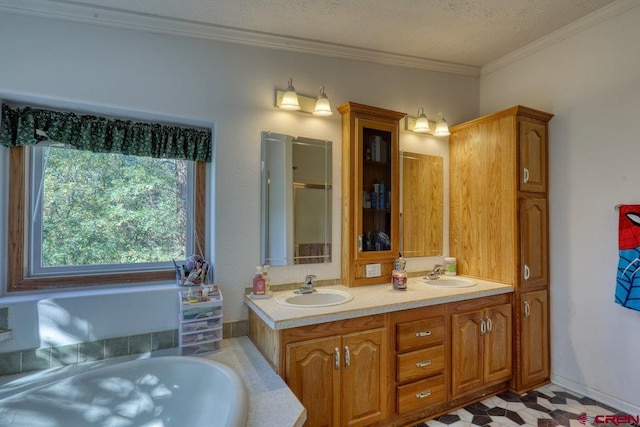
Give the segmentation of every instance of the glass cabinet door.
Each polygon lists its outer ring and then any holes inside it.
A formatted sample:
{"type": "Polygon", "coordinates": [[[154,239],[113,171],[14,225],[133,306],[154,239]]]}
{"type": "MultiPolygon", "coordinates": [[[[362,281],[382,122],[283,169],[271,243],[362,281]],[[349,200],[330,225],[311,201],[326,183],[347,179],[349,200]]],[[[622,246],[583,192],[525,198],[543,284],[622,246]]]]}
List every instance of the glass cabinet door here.
{"type": "Polygon", "coordinates": [[[387,130],[384,125],[377,124],[373,127],[362,121],[359,127],[360,142],[359,161],[362,193],[360,206],[358,226],[358,251],[366,253],[386,251],[391,251],[395,230],[393,229],[392,214],[392,194],[394,171],[393,153],[394,135],[392,129],[387,130]]]}

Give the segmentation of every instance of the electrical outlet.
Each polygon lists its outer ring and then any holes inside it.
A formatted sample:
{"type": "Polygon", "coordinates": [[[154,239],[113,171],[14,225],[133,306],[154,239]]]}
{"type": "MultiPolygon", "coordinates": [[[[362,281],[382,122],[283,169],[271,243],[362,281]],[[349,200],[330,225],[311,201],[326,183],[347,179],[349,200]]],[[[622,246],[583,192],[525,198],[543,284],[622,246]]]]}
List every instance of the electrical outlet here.
{"type": "Polygon", "coordinates": [[[380,262],[375,264],[366,264],[365,269],[365,274],[367,278],[376,277],[380,277],[381,275],[381,266],[380,262]]]}

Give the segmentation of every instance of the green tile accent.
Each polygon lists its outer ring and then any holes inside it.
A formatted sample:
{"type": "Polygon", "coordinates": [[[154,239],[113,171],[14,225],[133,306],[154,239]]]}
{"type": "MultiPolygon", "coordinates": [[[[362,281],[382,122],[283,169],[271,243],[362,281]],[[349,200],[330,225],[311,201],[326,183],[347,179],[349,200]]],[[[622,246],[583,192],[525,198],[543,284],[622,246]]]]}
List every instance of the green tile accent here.
{"type": "Polygon", "coordinates": [[[5,330],[9,329],[8,320],[8,315],[9,309],[6,307],[2,308],[0,308],[0,330],[5,330]]]}
{"type": "Polygon", "coordinates": [[[73,365],[78,363],[78,352],[79,344],[71,344],[73,345],[60,346],[51,348],[51,367],[56,367],[60,366],[73,365]]]}
{"type": "Polygon", "coordinates": [[[151,334],[142,334],[129,337],[129,354],[136,354],[150,352],[151,350],[151,334]]]}
{"type": "Polygon", "coordinates": [[[82,363],[90,361],[102,360],[105,356],[105,345],[103,340],[98,340],[100,341],[96,341],[81,343],[79,344],[78,357],[78,362],[82,363]]]}
{"type": "Polygon", "coordinates": [[[51,348],[41,348],[43,349],[28,350],[22,352],[22,372],[28,372],[26,371],[49,369],[51,362],[51,348]]]}
{"type": "Polygon", "coordinates": [[[3,353],[0,359],[0,375],[8,375],[17,373],[21,372],[22,352],[13,352],[11,353],[3,353]]]}
{"type": "Polygon", "coordinates": [[[128,337],[119,337],[117,338],[105,339],[104,352],[105,358],[117,357],[127,355],[129,354],[128,337]]]}
{"type": "Polygon", "coordinates": [[[151,347],[152,351],[161,350],[170,348],[174,347],[173,342],[173,330],[158,332],[151,334],[151,347]]]}

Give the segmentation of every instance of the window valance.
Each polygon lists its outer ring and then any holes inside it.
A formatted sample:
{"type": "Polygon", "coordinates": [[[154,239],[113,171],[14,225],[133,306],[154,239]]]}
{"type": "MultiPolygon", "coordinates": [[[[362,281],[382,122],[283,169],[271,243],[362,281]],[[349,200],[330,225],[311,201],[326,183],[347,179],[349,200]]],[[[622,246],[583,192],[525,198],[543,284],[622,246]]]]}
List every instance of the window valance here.
{"type": "Polygon", "coordinates": [[[15,108],[3,103],[0,139],[0,143],[8,147],[32,145],[44,140],[51,140],[69,145],[79,149],[103,153],[108,152],[159,158],[168,158],[207,162],[211,162],[212,155],[211,144],[211,131],[152,123],[146,123],[88,115],[79,115],[69,112],[63,112],[29,107],[15,108]]]}

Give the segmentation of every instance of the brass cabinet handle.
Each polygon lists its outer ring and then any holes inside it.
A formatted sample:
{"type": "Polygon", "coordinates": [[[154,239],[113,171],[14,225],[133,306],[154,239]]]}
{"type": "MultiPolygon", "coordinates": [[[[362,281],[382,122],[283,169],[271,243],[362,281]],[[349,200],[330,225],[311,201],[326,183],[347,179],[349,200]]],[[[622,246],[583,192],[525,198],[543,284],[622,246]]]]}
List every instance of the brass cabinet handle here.
{"type": "Polygon", "coordinates": [[[340,368],[340,349],[337,347],[335,347],[334,352],[334,368],[335,370],[339,370],[340,368]]]}
{"type": "Polygon", "coordinates": [[[418,337],[426,337],[431,335],[431,331],[421,331],[423,332],[419,332],[415,333],[415,336],[418,337]]]}
{"type": "Polygon", "coordinates": [[[480,319],[480,335],[484,335],[487,331],[486,323],[484,319],[480,319]]]}
{"type": "Polygon", "coordinates": [[[432,394],[431,390],[426,390],[416,394],[416,398],[420,399],[428,397],[432,394]]]}
{"type": "Polygon", "coordinates": [[[430,360],[425,360],[421,362],[417,362],[416,365],[418,367],[426,367],[431,365],[432,363],[432,361],[430,360]]]}
{"type": "Polygon", "coordinates": [[[487,316],[486,323],[486,329],[487,333],[492,331],[492,322],[490,318],[488,317],[487,316]]]}
{"type": "Polygon", "coordinates": [[[349,367],[350,365],[350,351],[349,346],[345,346],[345,367],[349,367]]]}
{"type": "Polygon", "coordinates": [[[524,281],[529,280],[530,276],[530,270],[529,266],[525,264],[524,267],[524,281]]]}
{"type": "Polygon", "coordinates": [[[528,302],[526,300],[524,303],[524,312],[525,316],[523,317],[528,318],[530,315],[530,306],[528,302]]]}
{"type": "Polygon", "coordinates": [[[527,168],[523,168],[523,179],[524,183],[528,183],[529,179],[529,172],[527,168]]]}

